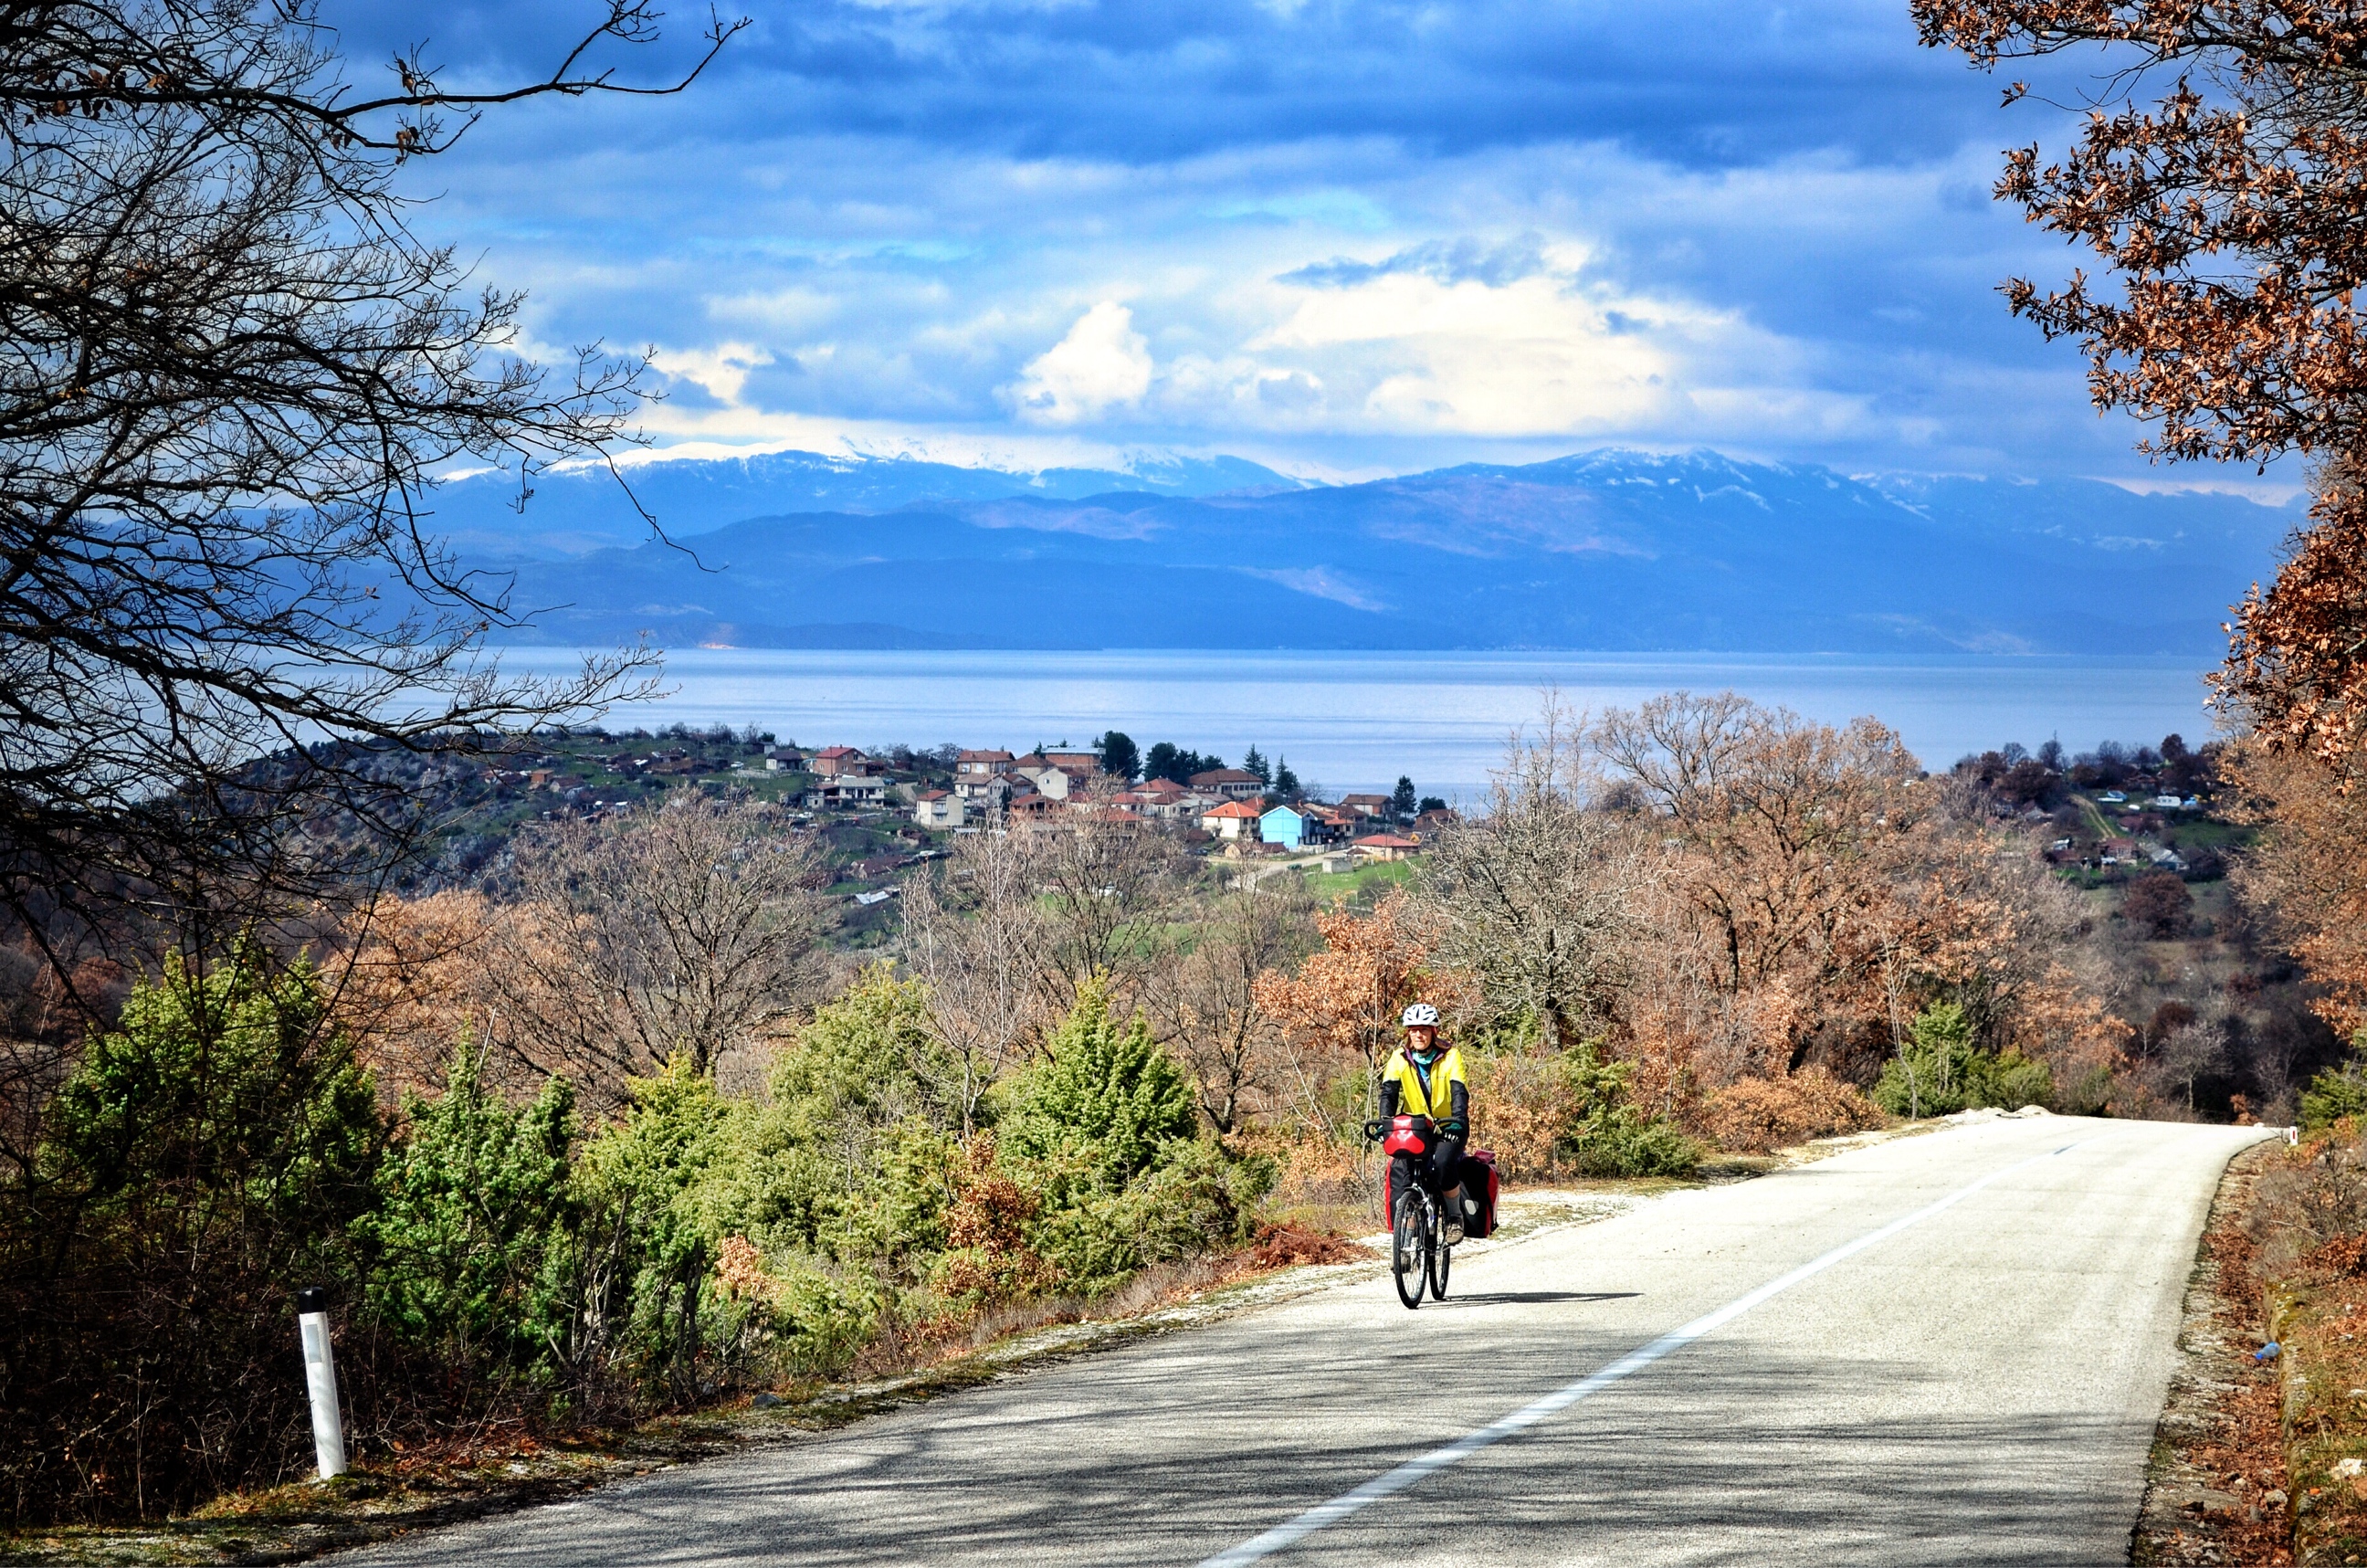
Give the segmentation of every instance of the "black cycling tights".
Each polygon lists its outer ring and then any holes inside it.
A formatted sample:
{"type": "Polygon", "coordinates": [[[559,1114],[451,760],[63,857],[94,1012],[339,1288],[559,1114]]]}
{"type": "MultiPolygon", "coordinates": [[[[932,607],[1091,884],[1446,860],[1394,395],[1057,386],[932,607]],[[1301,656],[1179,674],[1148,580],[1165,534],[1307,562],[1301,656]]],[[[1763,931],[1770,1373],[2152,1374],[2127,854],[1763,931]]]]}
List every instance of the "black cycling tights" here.
{"type": "MultiPolygon", "coordinates": [[[[1433,1190],[1442,1196],[1464,1179],[1462,1139],[1442,1138],[1436,1142],[1425,1159],[1433,1190]]],[[[1412,1157],[1401,1154],[1393,1157],[1388,1190],[1389,1213],[1393,1221],[1397,1196],[1411,1174],[1412,1157]]],[[[1467,1187],[1467,1196],[1477,1196],[1467,1187]]]]}

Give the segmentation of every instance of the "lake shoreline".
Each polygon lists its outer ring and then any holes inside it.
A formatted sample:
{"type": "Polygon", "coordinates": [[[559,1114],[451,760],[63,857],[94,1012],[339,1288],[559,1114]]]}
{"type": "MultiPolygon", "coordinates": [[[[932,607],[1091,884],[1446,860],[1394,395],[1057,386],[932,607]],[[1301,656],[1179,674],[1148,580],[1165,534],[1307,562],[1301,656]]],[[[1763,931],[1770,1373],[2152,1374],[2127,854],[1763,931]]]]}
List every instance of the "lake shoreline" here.
{"type": "MultiPolygon", "coordinates": [[[[1868,714],[1897,729],[1927,767],[1942,769],[1965,752],[2056,738],[2075,753],[2109,739],[2148,744],[2173,732],[2198,744],[2216,732],[2203,703],[2207,662],[2162,656],[1768,654],[1465,651],[1419,653],[1269,650],[794,650],[685,648],[668,651],[663,699],[611,710],[602,721],[613,730],[673,724],[753,726],[804,744],[941,744],[1022,751],[1042,744],[1086,744],[1105,729],[1124,730],[1144,747],[1162,739],[1235,760],[1250,746],[1289,762],[1301,779],[1336,790],[1386,789],[1404,773],[1424,792],[1469,801],[1478,795],[1512,732],[1535,722],[1548,689],[1575,710],[1632,705],[1663,690],[1729,690],[1833,724],[1868,714]]],[[[527,644],[492,650],[515,674],[571,669],[584,650],[527,644]]]]}

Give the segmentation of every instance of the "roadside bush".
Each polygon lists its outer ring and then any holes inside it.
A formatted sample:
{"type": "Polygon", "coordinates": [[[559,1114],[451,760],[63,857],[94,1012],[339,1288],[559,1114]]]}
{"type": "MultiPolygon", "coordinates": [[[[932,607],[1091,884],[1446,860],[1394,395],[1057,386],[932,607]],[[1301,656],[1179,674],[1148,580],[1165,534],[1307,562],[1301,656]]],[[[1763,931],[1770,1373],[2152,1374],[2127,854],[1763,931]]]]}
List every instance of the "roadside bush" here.
{"type": "Polygon", "coordinates": [[[466,1402],[521,1386],[549,1391],[571,1369],[566,1364],[575,1301],[573,1172],[574,1096],[567,1080],[551,1078],[533,1103],[512,1107],[484,1087],[479,1057],[464,1040],[450,1062],[445,1093],[436,1099],[405,1098],[403,1137],[379,1168],[377,1204],[354,1225],[366,1255],[361,1318],[403,1345],[430,1354],[443,1375],[429,1385],[466,1402]]]}
{"type": "Polygon", "coordinates": [[[1157,1044],[1139,1015],[1122,1025],[1111,1017],[1106,984],[1097,978],[1081,986],[1074,1007],[1048,1041],[1049,1059],[1014,1083],[1000,1129],[1002,1156],[1014,1180],[1034,1197],[1037,1210],[1025,1229],[1026,1246],[1056,1270],[1059,1287],[1088,1296],[1107,1293],[1149,1262],[1170,1261],[1218,1248],[1245,1237],[1251,1206],[1273,1180],[1270,1162],[1236,1156],[1197,1137],[1197,1110],[1192,1081],[1157,1044]]]}
{"type": "Polygon", "coordinates": [[[2055,1094],[2052,1074],[2044,1064],[2012,1051],[1990,1054],[1975,1045],[1971,1021],[1956,1003],[1940,1003],[1927,1008],[1911,1022],[1909,1041],[1886,1065],[1871,1096],[1878,1106],[1894,1115],[1938,1116],[1983,1106],[2015,1108],[2026,1104],[2051,1106],[2055,1094]]]}
{"type": "Polygon", "coordinates": [[[712,1202],[719,1228],[746,1234],[779,1268],[815,1271],[837,1279],[848,1298],[866,1301],[879,1327],[891,1335],[941,1309],[929,1282],[947,1243],[946,1211],[955,1199],[965,1160],[955,1131],[960,1125],[960,1074],[929,1033],[923,988],[880,965],[866,970],[845,994],[822,1008],[775,1060],[768,1103],[743,1108],[732,1163],[719,1176],[712,1202]]]}
{"type": "Polygon", "coordinates": [[[1711,1093],[1698,1113],[1698,1128],[1721,1148],[1737,1152],[1763,1153],[1812,1140],[1881,1126],[1885,1114],[1863,1092],[1813,1065],[1782,1078],[1745,1078],[1711,1093]]]}
{"type": "Polygon", "coordinates": [[[1539,1025],[1524,1017],[1497,1031],[1475,1036],[1466,1058],[1476,1105],[1473,1142],[1494,1151],[1506,1179],[1541,1179],[1562,1174],[1595,1176],[1686,1175],[1698,1166],[1704,1152],[1700,1144],[1666,1119],[1649,1116],[1633,1105],[1627,1091],[1633,1065],[1604,1060],[1596,1042],[1583,1040],[1561,1052],[1546,1052],[1539,1025]]]}
{"type": "Polygon", "coordinates": [[[2361,1122],[2345,1119],[2319,1131],[2293,1150],[2272,1152],[2254,1184],[2246,1228],[2259,1248],[2261,1274],[2271,1278],[2291,1271],[2301,1260],[2323,1254],[2329,1246],[2367,1233],[2367,1145],[2361,1145],[2361,1122]]]}
{"type": "Polygon", "coordinates": [[[175,957],[131,991],[116,1030],[94,1036],[49,1107],[33,1168],[9,1182],[0,1246],[8,1340],[0,1360],[0,1472],[15,1518],[163,1514],[238,1483],[278,1479],[310,1461],[309,1429],[292,1344],[292,1290],[352,1278],[351,1224],[371,1203],[373,1167],[384,1139],[373,1086],[343,1032],[330,1025],[321,987],[308,965],[276,968],[243,947],[202,974],[175,957]]]}
{"type": "Polygon", "coordinates": [[[582,1199],[586,1213],[580,1262],[584,1282],[581,1345],[586,1363],[599,1367],[602,1385],[593,1391],[596,1399],[681,1404],[697,1397],[702,1353],[711,1338],[727,1346],[737,1339],[747,1313],[763,1308],[761,1298],[726,1298],[712,1277],[723,1239],[710,1185],[734,1150],[733,1107],[681,1055],[650,1078],[628,1079],[630,1104],[622,1120],[593,1136],[583,1150],[582,1199]],[[721,1317],[702,1311],[713,1298],[724,1303],[721,1317]]]}
{"type": "Polygon", "coordinates": [[[2361,1030],[2352,1036],[2352,1059],[2320,1072],[2300,1096],[2299,1121],[2304,1132],[2321,1131],[2345,1117],[2367,1118],[2367,1030],[2361,1030]]]}

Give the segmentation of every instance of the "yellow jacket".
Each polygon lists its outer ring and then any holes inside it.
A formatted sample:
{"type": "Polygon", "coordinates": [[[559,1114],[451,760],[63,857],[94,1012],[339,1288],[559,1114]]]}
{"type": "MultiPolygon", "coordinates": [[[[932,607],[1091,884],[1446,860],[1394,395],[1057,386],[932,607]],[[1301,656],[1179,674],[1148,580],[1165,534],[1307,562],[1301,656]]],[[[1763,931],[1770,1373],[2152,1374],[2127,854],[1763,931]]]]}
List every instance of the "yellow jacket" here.
{"type": "Polygon", "coordinates": [[[1454,1114],[1454,1087],[1463,1085],[1467,1104],[1468,1089],[1459,1049],[1449,1047],[1425,1069],[1415,1063],[1402,1048],[1394,1054],[1382,1074],[1382,1083],[1398,1085],[1398,1113],[1444,1119],[1454,1114]]]}

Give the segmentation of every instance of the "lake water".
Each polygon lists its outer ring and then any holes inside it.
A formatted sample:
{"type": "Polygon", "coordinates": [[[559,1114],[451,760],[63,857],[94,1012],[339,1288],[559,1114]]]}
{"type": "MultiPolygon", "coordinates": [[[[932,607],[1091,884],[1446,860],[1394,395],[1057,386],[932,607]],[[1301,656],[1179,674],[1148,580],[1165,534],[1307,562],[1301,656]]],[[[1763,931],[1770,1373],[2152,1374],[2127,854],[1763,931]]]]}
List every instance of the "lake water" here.
{"type": "MultiPolygon", "coordinates": [[[[673,723],[755,725],[802,744],[955,744],[1023,751],[1041,744],[1084,744],[1109,727],[1127,732],[1143,749],[1162,739],[1237,763],[1248,745],[1288,761],[1303,782],[1336,791],[1385,789],[1404,773],[1424,792],[1467,799],[1481,790],[1512,729],[1534,721],[1548,687],[1576,708],[1627,707],[1661,691],[1728,689],[1830,723],[1869,713],[1898,730],[1927,767],[1943,768],[1963,754],[2018,741],[2033,748],[2052,735],[2075,753],[2107,739],[2150,744],[2174,731],[2194,744],[2213,733],[2198,664],[2176,661],[1988,659],[1898,663],[1850,657],[1515,653],[878,652],[685,650],[667,654],[666,699],[610,710],[610,727],[673,723]]],[[[565,649],[515,648],[503,656],[515,672],[566,670],[580,655],[565,649]]]]}

